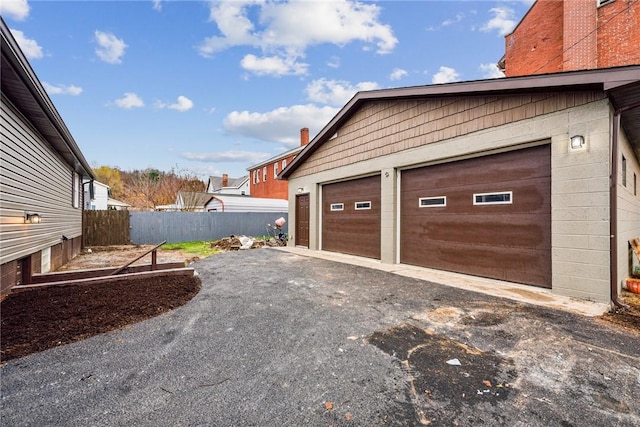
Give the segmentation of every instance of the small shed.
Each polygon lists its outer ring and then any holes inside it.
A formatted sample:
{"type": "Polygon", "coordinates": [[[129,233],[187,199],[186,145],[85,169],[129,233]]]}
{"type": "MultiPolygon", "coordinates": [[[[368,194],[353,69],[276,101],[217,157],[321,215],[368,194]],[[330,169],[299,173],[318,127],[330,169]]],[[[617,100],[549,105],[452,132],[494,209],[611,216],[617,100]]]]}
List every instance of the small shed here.
{"type": "Polygon", "coordinates": [[[206,204],[204,210],[207,212],[287,212],[288,208],[288,201],[284,199],[257,198],[249,196],[214,194],[206,204]]]}

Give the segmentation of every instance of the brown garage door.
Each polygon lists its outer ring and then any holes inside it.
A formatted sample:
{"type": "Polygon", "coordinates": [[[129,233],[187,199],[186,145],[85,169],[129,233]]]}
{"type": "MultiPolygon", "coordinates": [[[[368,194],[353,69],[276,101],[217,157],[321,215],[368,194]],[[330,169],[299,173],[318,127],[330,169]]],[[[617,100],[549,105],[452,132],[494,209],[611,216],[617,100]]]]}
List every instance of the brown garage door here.
{"type": "Polygon", "coordinates": [[[324,185],[322,192],[323,203],[322,226],[322,249],[332,251],[379,259],[380,255],[380,175],[324,185]]]}
{"type": "Polygon", "coordinates": [[[404,171],[401,175],[401,262],[409,264],[551,288],[551,167],[550,144],[520,150],[404,171]]]}

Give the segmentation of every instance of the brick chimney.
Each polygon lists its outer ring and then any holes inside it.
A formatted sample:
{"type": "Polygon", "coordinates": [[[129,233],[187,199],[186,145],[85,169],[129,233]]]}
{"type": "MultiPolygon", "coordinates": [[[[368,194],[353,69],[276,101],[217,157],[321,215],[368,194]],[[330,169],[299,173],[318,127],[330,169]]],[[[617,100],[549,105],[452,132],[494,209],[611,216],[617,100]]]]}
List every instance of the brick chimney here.
{"type": "Polygon", "coordinates": [[[223,174],[222,179],[222,187],[228,187],[229,181],[229,179],[228,174],[223,174]]]}
{"type": "Polygon", "coordinates": [[[307,128],[302,128],[300,131],[300,145],[303,146],[307,145],[309,142],[309,129],[307,128]]]}

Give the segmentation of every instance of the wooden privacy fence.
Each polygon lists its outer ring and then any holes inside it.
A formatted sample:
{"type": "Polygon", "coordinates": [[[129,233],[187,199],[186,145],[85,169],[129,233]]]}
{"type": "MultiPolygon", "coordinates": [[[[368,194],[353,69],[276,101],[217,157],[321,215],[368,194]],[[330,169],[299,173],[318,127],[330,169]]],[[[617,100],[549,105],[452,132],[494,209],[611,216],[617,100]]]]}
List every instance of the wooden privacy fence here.
{"type": "Polygon", "coordinates": [[[90,246],[122,245],[130,243],[130,213],[125,210],[120,211],[114,210],[85,210],[83,213],[83,247],[90,246]]]}

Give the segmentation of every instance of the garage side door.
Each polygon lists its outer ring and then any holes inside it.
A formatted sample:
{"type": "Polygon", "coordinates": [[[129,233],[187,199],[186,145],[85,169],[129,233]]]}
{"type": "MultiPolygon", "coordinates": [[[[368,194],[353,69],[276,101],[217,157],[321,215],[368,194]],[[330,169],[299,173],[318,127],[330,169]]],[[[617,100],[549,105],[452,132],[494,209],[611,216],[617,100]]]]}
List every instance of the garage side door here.
{"type": "Polygon", "coordinates": [[[551,288],[551,166],[550,144],[515,151],[404,171],[401,176],[401,262],[409,264],[551,288]]]}
{"type": "Polygon", "coordinates": [[[380,255],[380,196],[381,188],[379,175],[348,181],[324,185],[322,191],[323,208],[322,217],[322,249],[337,252],[379,259],[380,255]]]}

